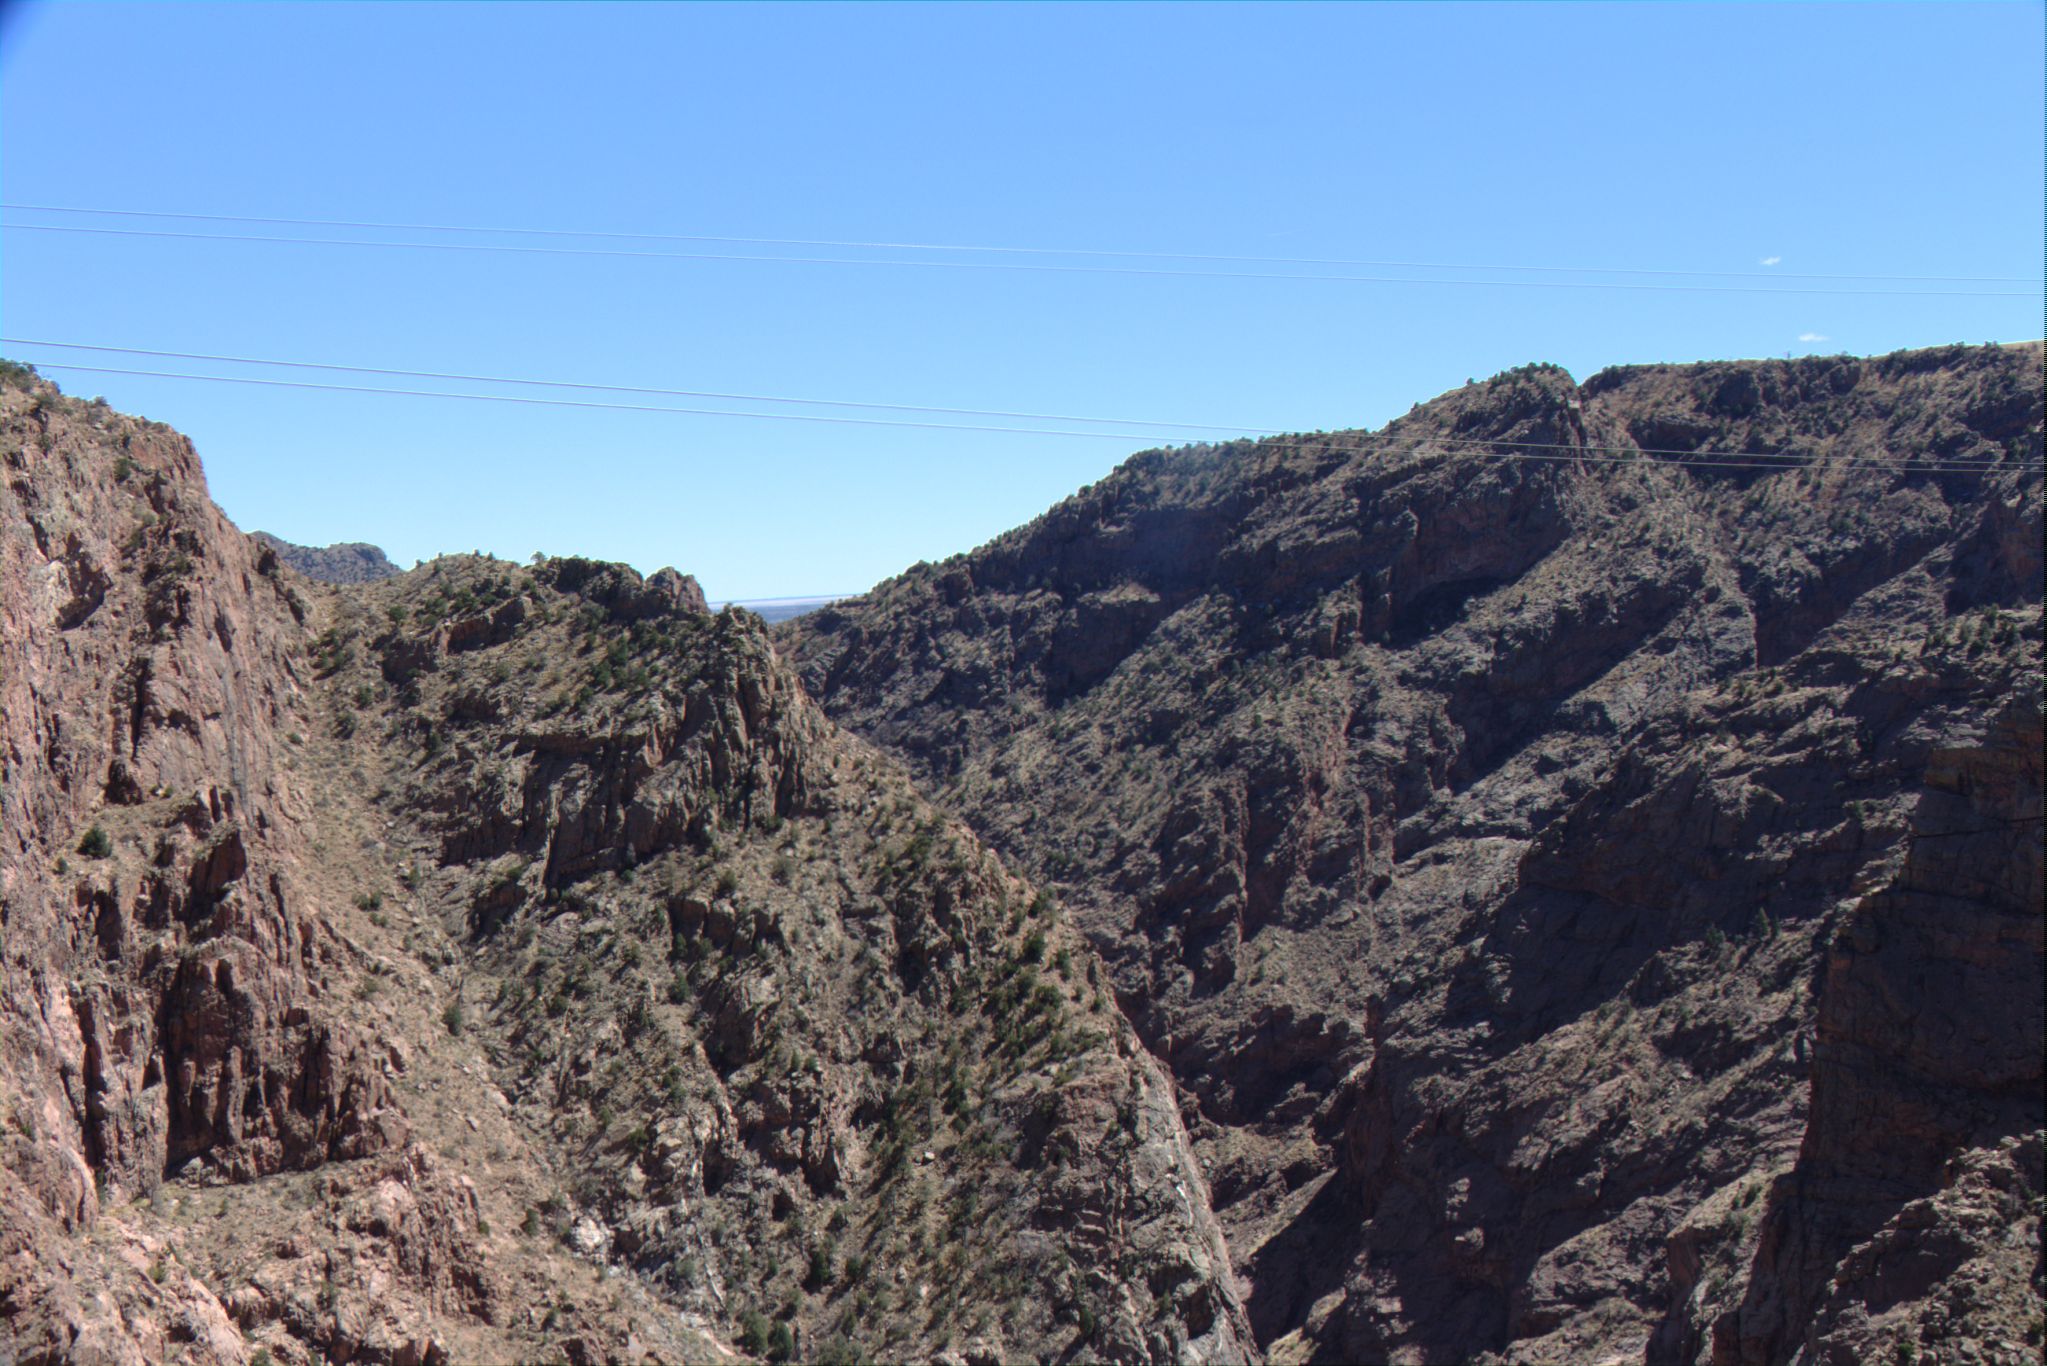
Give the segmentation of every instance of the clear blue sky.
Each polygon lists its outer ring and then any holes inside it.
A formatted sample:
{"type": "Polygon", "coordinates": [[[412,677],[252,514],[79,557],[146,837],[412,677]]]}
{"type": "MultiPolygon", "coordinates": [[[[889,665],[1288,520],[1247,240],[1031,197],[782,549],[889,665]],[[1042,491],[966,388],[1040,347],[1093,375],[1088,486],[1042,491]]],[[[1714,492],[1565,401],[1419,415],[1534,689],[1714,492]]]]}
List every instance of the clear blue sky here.
{"type": "MultiPolygon", "coordinates": [[[[207,5],[12,5],[0,25],[0,191],[10,203],[406,223],[1539,266],[2038,278],[2042,257],[2042,5],[898,6],[207,5]]],[[[1585,375],[1609,365],[2039,337],[2038,285],[1962,284],[1949,289],[2036,291],[2031,298],[1861,297],[1449,286],[413,251],[8,231],[0,271],[6,335],[124,346],[631,385],[1312,430],[1376,424],[1470,377],[1541,359],[1585,375]]],[[[1147,443],[536,408],[51,371],[65,387],[177,425],[198,442],[215,496],[238,523],[306,542],[371,539],[404,563],[443,551],[583,553],[696,572],[714,599],[857,590],[913,562],[965,549],[1033,515],[1147,443]]],[[[8,212],[7,221],[276,234],[293,229],[8,212]]],[[[969,259],[1217,270],[1202,262],[996,256],[969,259]]],[[[1687,278],[1456,272],[1453,277],[1700,284],[1687,278]]],[[[771,253],[773,248],[591,240],[618,249],[771,253]]],[[[808,254],[905,259],[906,251],[808,250],[808,254]]],[[[12,357],[55,362],[49,348],[5,345],[12,357]]],[[[102,365],[206,369],[107,357],[102,365]]]]}

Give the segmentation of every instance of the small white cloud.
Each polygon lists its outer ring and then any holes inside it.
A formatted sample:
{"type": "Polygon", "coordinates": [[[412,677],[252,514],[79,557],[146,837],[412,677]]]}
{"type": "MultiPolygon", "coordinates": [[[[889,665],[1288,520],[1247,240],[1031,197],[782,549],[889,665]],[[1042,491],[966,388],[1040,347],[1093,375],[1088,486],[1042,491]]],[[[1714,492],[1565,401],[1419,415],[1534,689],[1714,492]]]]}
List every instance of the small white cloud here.
{"type": "Polygon", "coordinates": [[[1796,340],[1806,343],[1823,342],[1831,339],[1827,335],[1809,331],[1800,334],[1796,340]]]}
{"type": "Polygon", "coordinates": [[[1782,259],[1781,255],[1772,255],[1760,259],[1759,264],[1765,266],[1774,266],[1781,263],[1782,259]]]}

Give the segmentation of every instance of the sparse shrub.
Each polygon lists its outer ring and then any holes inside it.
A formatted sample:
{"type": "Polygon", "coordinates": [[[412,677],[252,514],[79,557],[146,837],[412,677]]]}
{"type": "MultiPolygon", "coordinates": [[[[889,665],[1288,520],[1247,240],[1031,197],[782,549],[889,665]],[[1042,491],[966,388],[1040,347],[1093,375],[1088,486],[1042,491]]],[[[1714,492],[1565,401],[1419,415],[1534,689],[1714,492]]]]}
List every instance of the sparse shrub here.
{"type": "Polygon", "coordinates": [[[460,1000],[449,1003],[442,1013],[442,1021],[450,1034],[459,1036],[463,1030],[465,1022],[465,1013],[460,1000]]]}
{"type": "Polygon", "coordinates": [[[113,852],[110,838],[100,825],[95,824],[87,830],[77,846],[77,851],[88,858],[107,858],[113,852]]]}
{"type": "Polygon", "coordinates": [[[766,1356],[769,1346],[769,1321],[758,1310],[748,1309],[741,1317],[739,1338],[742,1350],[755,1357],[766,1356]]]}
{"type": "Polygon", "coordinates": [[[1021,951],[1021,961],[1032,964],[1036,964],[1042,961],[1046,946],[1046,937],[1042,931],[1035,930],[1026,938],[1021,951]]]}
{"type": "Polygon", "coordinates": [[[814,1359],[818,1366],[867,1366],[869,1360],[852,1340],[842,1334],[835,1334],[818,1345],[814,1359]]]}

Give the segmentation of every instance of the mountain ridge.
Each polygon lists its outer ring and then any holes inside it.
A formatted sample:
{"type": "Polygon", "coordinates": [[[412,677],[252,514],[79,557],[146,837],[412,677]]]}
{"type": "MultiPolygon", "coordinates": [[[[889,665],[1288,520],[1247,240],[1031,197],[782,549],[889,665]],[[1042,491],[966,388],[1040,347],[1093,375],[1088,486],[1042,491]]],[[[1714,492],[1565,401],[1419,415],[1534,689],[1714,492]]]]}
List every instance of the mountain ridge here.
{"type": "Polygon", "coordinates": [[[2029,1359],[2041,1340],[2040,347],[1566,373],[1530,366],[1432,400],[1385,430],[1146,454],[993,544],[772,629],[748,611],[710,612],[692,578],[567,556],[523,565],[459,555],[366,584],[320,584],[219,514],[186,439],[10,370],[0,385],[0,974],[0,1346],[24,1361],[894,1360],[1175,1362],[2029,1359]],[[1710,452],[1800,450],[1802,468],[1724,467],[1710,452]]]}
{"type": "Polygon", "coordinates": [[[331,583],[366,583],[393,576],[402,571],[385,556],[380,547],[364,542],[335,543],[324,547],[303,546],[286,541],[267,532],[251,532],[253,539],[267,546],[295,570],[309,578],[331,583]]]}
{"type": "MultiPolygon", "coordinates": [[[[1173,1071],[1267,1350],[1285,1360],[1781,1359],[1802,1333],[1808,1359],[1851,1360],[1922,1331],[1910,1306],[1881,1324],[1812,1317],[1828,1261],[1783,1177],[1758,1224],[1749,1173],[1800,1172],[1807,1085],[1828,1096],[1830,1017],[1802,984],[1866,889],[1893,877],[1916,811],[1939,801],[1934,751],[2002,734],[1986,772],[2023,756],[2038,713],[2000,711],[2038,693],[2040,353],[2032,344],[1781,362],[1617,367],[1578,384],[1557,367],[1530,366],[1443,395],[1383,429],[1144,453],[1026,526],[776,629],[828,712],[891,752],[1004,854],[1067,894],[1147,1044],[1173,1071]],[[1777,1249],[1789,1237],[1808,1246],[1795,1277],[1777,1249]],[[1791,470],[1727,452],[1801,454],[1791,470]]],[[[2037,752],[1992,805],[2014,817],[2037,813],[2037,752]]],[[[2012,941],[2008,983],[2039,980],[2038,926],[2012,941]]],[[[2023,1321],[2040,1294],[2005,1266],[2006,1307],[2023,1321]]],[[[1994,943],[2015,931],[1980,897],[1969,921],[1994,943]]],[[[1854,1242],[1884,1225],[1869,1206],[1829,1236],[1854,1242]]],[[[2024,1145],[1990,1163],[2037,1190],[2024,1145]]],[[[2023,849],[1984,846],[2037,888],[2023,849]]],[[[1947,1135],[1952,1151],[1990,1153],[2002,1139],[1947,1135]]],[[[2009,1025],[2037,1041],[2040,1019],[2022,1009],[2009,1025]]]]}
{"type": "Polygon", "coordinates": [[[0,506],[0,817],[1,974],[0,1347],[20,1361],[376,1362],[945,1358],[978,1361],[1077,1352],[1130,1361],[1245,1361],[1249,1332],[1170,1090],[1098,990],[1100,968],[1060,911],[805,699],[751,613],[710,614],[689,578],[568,557],[527,565],[457,556],[370,584],[317,584],[229,524],[209,499],[189,440],[13,374],[0,393],[7,479],[0,506]]]}

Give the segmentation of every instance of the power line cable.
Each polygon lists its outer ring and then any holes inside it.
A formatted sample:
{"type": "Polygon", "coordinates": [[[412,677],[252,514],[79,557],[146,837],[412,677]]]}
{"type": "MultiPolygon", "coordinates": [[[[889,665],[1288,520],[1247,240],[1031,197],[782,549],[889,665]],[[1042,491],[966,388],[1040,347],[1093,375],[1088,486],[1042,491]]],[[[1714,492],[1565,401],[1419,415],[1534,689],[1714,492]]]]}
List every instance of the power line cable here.
{"type": "MultiPolygon", "coordinates": [[[[1184,442],[1184,438],[1133,433],[1005,427],[812,414],[761,413],[496,394],[482,394],[320,383],[309,381],[77,365],[66,362],[42,362],[41,368],[87,373],[162,378],[388,396],[405,396],[600,410],[1034,436],[1072,437],[1132,441],[1151,440],[1162,447],[1184,442]]],[[[2036,462],[1929,460],[1876,461],[1865,457],[1768,457],[1759,452],[1743,459],[1701,458],[1693,451],[1680,463],[1686,468],[1789,470],[1812,468],[1888,470],[1904,472],[1989,473],[2011,470],[2034,472],[2042,467],[2036,462]]],[[[1628,456],[1585,454],[1589,451],[1626,448],[1582,447],[1560,443],[1515,443],[1477,438],[1423,438],[1413,444],[1417,452],[1433,446],[1468,444],[1535,446],[1556,452],[1467,450],[1448,453],[1481,459],[1664,466],[1673,463],[1628,456]]],[[[1387,443],[1404,439],[1405,433],[1360,433],[1348,441],[1306,441],[1277,435],[1264,440],[1292,449],[1363,452],[1368,442],[1387,443]]]]}
{"type": "MultiPolygon", "coordinates": [[[[1267,438],[1284,430],[1278,423],[1258,427],[957,408],[935,406],[767,396],[647,386],[631,386],[342,364],[74,343],[44,339],[0,336],[0,343],[97,352],[261,366],[592,391],[878,409],[892,411],[1155,427],[1171,427],[1194,431],[1231,432],[1267,438]]],[[[1542,443],[1442,436],[1431,439],[1438,445],[1508,446],[1529,449],[1659,455],[1690,459],[1703,455],[1721,459],[1802,461],[1815,458],[1795,452],[1706,451],[1638,446],[1603,446],[1584,443],[1542,443]]],[[[1998,463],[1949,458],[1942,462],[1970,468],[1989,467],[1998,463]]],[[[1146,432],[1072,433],[1144,439],[1146,432]]],[[[691,410],[657,408],[653,411],[696,412],[691,410]]],[[[1027,431],[1032,429],[996,428],[1001,431],[1027,431]]],[[[50,368],[68,368],[59,363],[50,363],[50,368]]],[[[1160,437],[1167,441],[1185,440],[1178,437],[1160,437]]],[[[945,426],[919,423],[910,426],[945,426]]],[[[1925,468],[1923,461],[1912,467],[1925,468]]]]}
{"type": "Polygon", "coordinates": [[[1106,424],[1263,434],[1277,430],[1275,426],[1251,427],[1139,419],[1101,418],[1061,414],[806,398],[656,387],[588,383],[300,361],[82,344],[31,338],[0,337],[0,343],[166,358],[390,376],[608,392],[910,412],[1106,424]]]}
{"type": "Polygon", "coordinates": [[[1193,279],[1222,279],[1522,289],[1575,289],[1615,291],[1857,297],[2037,298],[2041,291],[1925,289],[1852,289],[1548,280],[1496,280],[1238,271],[1171,270],[1129,266],[1065,265],[956,260],[917,260],[659,251],[450,242],[399,242],[38,224],[0,223],[3,230],[141,238],[520,255],[882,267],[917,269],[959,269],[1027,273],[1055,273],[1193,279]]]}
{"type": "Polygon", "coordinates": [[[436,232],[605,239],[1000,254],[1014,254],[1382,268],[1666,276],[1673,277],[2042,284],[2034,277],[1925,275],[1873,273],[1819,273],[1422,262],[1348,258],[1322,258],[1103,249],[788,238],[407,223],[193,213],[0,203],[0,209],[118,217],[390,231],[436,232]]]}

